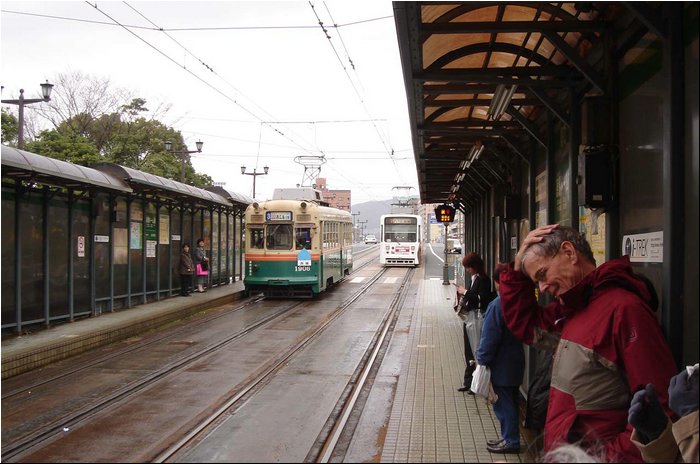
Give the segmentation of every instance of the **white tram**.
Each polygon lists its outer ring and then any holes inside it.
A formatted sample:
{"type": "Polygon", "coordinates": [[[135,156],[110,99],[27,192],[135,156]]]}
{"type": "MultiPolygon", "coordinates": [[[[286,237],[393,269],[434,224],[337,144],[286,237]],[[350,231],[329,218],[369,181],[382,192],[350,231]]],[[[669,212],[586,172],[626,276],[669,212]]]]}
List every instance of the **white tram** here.
{"type": "Polygon", "coordinates": [[[393,265],[396,266],[407,265],[418,266],[420,262],[422,227],[422,219],[420,215],[402,214],[388,214],[381,216],[380,223],[380,264],[389,266],[393,265]]]}

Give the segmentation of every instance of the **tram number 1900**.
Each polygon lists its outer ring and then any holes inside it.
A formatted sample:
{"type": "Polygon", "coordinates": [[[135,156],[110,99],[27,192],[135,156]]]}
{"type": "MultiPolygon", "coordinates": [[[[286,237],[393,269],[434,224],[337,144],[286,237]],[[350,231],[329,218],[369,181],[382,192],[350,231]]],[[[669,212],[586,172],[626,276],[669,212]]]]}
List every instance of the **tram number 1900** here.
{"type": "Polygon", "coordinates": [[[311,266],[295,266],[295,272],[302,272],[309,271],[311,270],[311,266]]]}

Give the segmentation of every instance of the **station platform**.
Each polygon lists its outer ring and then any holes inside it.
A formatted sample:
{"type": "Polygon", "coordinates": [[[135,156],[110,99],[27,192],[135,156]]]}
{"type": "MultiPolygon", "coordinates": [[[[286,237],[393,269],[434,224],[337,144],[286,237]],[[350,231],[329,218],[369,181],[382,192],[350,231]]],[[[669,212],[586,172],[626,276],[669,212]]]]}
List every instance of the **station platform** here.
{"type": "MultiPolygon", "coordinates": [[[[525,429],[521,429],[521,454],[494,454],[486,450],[486,442],[499,436],[500,427],[491,407],[484,399],[457,391],[461,383],[465,366],[461,323],[452,310],[454,287],[442,284],[442,279],[420,279],[413,308],[406,308],[413,313],[404,315],[411,320],[408,341],[403,354],[396,390],[384,437],[376,437],[382,453],[374,458],[382,462],[536,462],[536,455],[525,429]]],[[[8,338],[2,341],[2,377],[6,378],[97,347],[130,337],[206,309],[238,299],[242,296],[243,282],[237,282],[230,285],[213,288],[202,294],[194,294],[187,298],[177,297],[59,325],[26,335],[8,338]]]]}
{"type": "Polygon", "coordinates": [[[242,280],[231,284],[210,288],[204,293],[192,293],[190,298],[177,296],[150,303],[82,319],[57,325],[20,336],[10,336],[2,340],[1,351],[2,379],[14,376],[110,343],[117,342],[189,316],[201,311],[241,298],[244,287],[242,280]]]}

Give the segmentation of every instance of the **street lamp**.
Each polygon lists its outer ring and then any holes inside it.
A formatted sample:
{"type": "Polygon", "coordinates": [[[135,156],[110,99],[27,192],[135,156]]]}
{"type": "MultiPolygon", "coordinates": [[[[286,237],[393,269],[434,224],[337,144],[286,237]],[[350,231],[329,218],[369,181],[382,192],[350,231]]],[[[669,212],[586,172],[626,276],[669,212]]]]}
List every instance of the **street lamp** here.
{"type": "Polygon", "coordinates": [[[193,153],[198,153],[202,151],[203,143],[201,140],[196,142],[197,149],[192,151],[188,150],[186,144],[181,151],[176,151],[172,150],[172,141],[165,141],[165,149],[169,152],[175,154],[179,154],[181,159],[181,177],[180,179],[181,183],[185,183],[185,155],[193,153]]]}
{"type": "Polygon", "coordinates": [[[248,173],[246,172],[246,168],[245,166],[241,166],[241,173],[244,175],[248,175],[253,176],[253,198],[255,198],[256,192],[256,177],[262,175],[267,175],[269,170],[269,166],[264,166],[264,172],[262,173],[257,173],[255,167],[252,173],[248,173]]]}
{"type": "Polygon", "coordinates": [[[20,95],[19,99],[6,99],[1,100],[2,103],[19,105],[18,116],[18,149],[24,149],[24,106],[28,104],[50,101],[50,96],[53,85],[47,82],[41,84],[43,98],[39,99],[28,99],[24,98],[24,89],[20,89],[20,95]]]}

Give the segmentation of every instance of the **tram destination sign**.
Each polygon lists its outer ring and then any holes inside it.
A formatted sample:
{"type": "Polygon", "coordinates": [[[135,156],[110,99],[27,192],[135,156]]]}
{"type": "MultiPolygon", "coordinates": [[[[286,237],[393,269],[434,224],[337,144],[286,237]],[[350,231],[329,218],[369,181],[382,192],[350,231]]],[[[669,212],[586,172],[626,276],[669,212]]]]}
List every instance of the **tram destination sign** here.
{"type": "Polygon", "coordinates": [[[386,219],[386,223],[389,224],[405,224],[412,225],[417,223],[417,219],[415,218],[405,218],[395,217],[391,218],[391,217],[386,219]]]}
{"type": "Polygon", "coordinates": [[[292,221],[292,211],[267,211],[266,214],[266,221],[292,221]]]}

